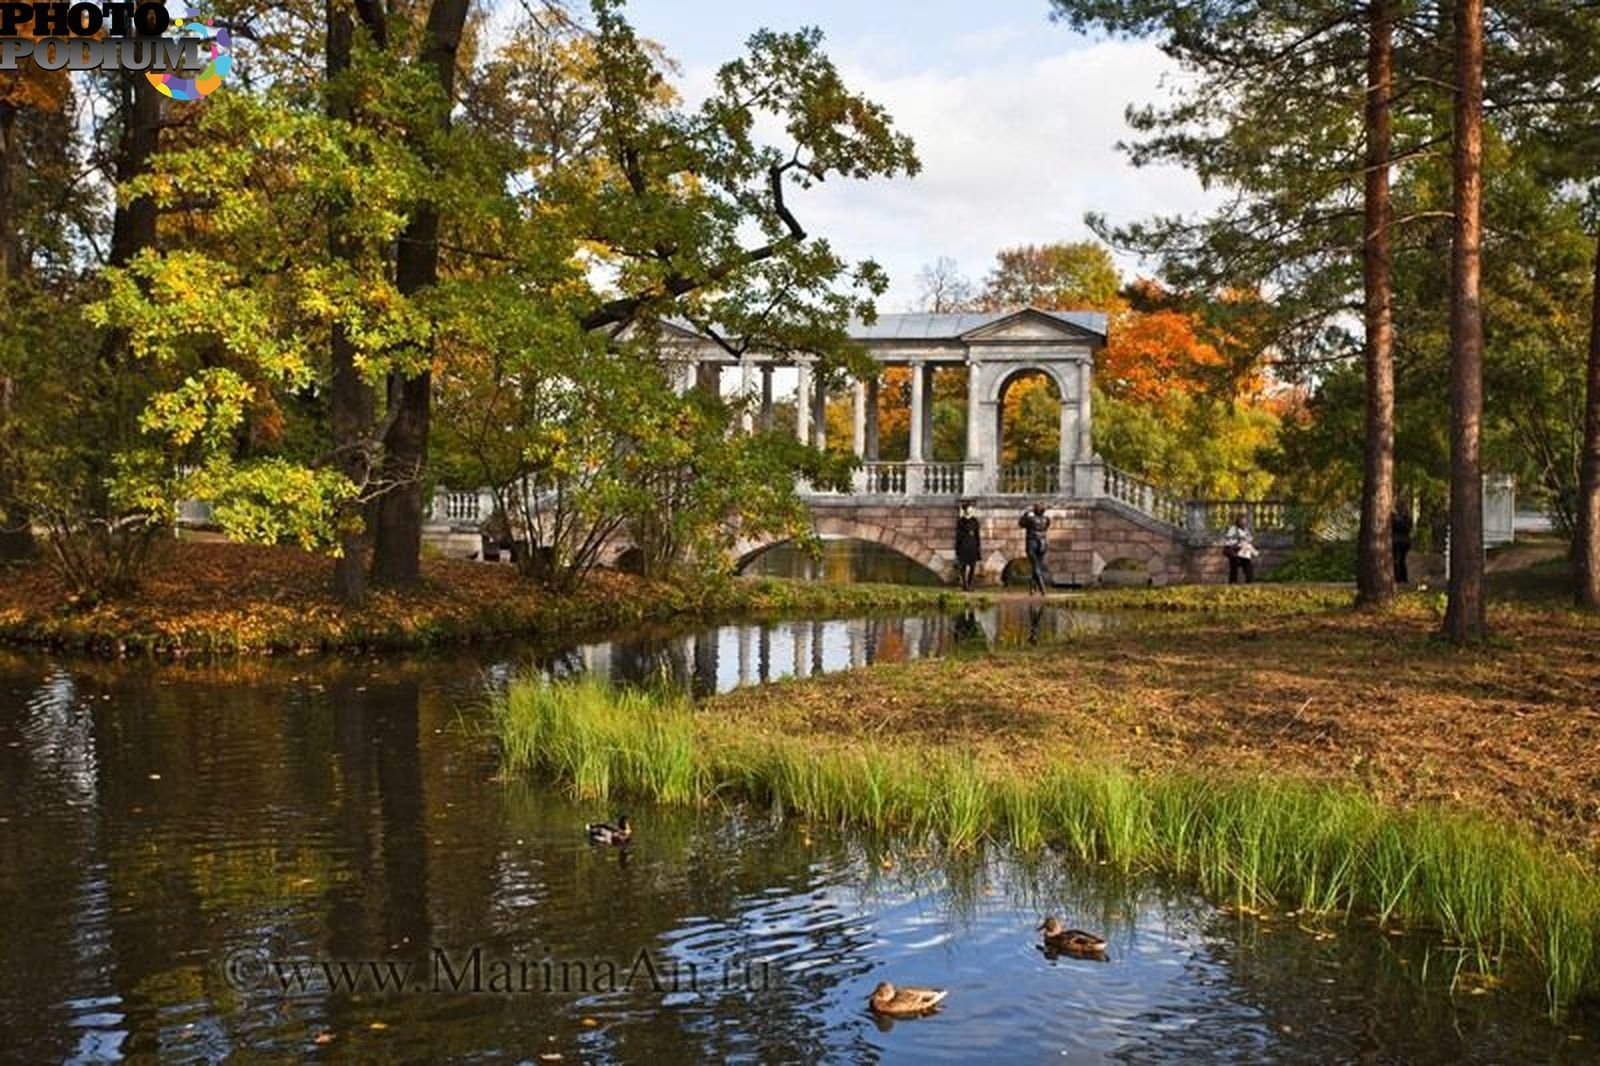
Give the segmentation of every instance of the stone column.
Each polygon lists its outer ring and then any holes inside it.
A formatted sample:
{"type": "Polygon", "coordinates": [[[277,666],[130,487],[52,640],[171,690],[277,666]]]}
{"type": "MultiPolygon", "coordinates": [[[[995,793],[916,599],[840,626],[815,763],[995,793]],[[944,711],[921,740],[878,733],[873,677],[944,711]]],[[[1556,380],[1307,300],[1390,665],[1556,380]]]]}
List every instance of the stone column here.
{"type": "Polygon", "coordinates": [[[969,365],[968,394],[967,460],[979,464],[974,484],[969,485],[968,492],[974,494],[987,494],[997,490],[999,462],[999,436],[1000,426],[999,405],[987,400],[986,395],[992,383],[988,368],[981,362],[975,361],[969,365]]]}
{"type": "Polygon", "coordinates": [[[874,462],[879,460],[879,382],[876,377],[866,382],[866,396],[865,457],[867,461],[874,462]]]}
{"type": "Polygon", "coordinates": [[[1078,423],[1077,462],[1089,462],[1093,460],[1092,429],[1092,355],[1079,363],[1078,396],[1078,423]]]}
{"type": "Polygon", "coordinates": [[[925,389],[926,377],[923,362],[911,363],[911,406],[908,430],[908,464],[905,481],[905,491],[908,496],[920,496],[923,490],[923,470],[925,433],[924,428],[924,413],[926,405],[925,389]]]}
{"type": "Polygon", "coordinates": [[[812,422],[813,436],[813,446],[819,450],[824,449],[826,445],[826,407],[827,395],[826,378],[821,372],[813,375],[814,389],[812,422]]]}
{"type": "Polygon", "coordinates": [[[866,385],[858,380],[853,386],[853,452],[858,459],[864,458],[866,453],[866,385]]]}
{"type": "Polygon", "coordinates": [[[923,426],[925,401],[924,390],[925,379],[924,366],[921,362],[911,363],[911,406],[908,433],[908,460],[912,463],[919,463],[923,461],[923,426]]]}
{"type": "Polygon", "coordinates": [[[741,429],[746,433],[752,432],[754,425],[754,413],[751,406],[753,390],[753,368],[747,356],[740,359],[740,380],[739,393],[741,405],[741,429]]]}
{"type": "MultiPolygon", "coordinates": [[[[865,383],[856,380],[853,385],[853,451],[858,461],[864,461],[866,452],[867,402],[867,391],[865,383]]],[[[852,475],[852,483],[853,491],[859,494],[867,491],[868,487],[867,471],[863,465],[859,465],[852,475]]]]}
{"type": "Polygon", "coordinates": [[[797,438],[803,443],[808,443],[811,439],[811,420],[812,406],[810,397],[812,392],[810,368],[804,364],[798,364],[796,368],[797,372],[796,399],[796,425],[797,438]]]}
{"type": "Polygon", "coordinates": [[[773,409],[773,366],[768,362],[760,367],[761,381],[761,391],[760,428],[765,432],[770,431],[773,427],[774,414],[773,409]]]}
{"type": "Polygon", "coordinates": [[[1058,416],[1058,479],[1059,491],[1064,494],[1073,494],[1073,466],[1078,457],[1077,422],[1078,399],[1070,394],[1078,390],[1075,382],[1068,388],[1068,382],[1062,382],[1061,395],[1058,416]]]}

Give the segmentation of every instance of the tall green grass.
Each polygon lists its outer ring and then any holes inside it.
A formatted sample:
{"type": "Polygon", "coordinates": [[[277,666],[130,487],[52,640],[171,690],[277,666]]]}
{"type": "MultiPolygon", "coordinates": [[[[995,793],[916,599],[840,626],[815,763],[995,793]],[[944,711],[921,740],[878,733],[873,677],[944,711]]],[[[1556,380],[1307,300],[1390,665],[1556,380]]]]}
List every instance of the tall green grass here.
{"type": "Polygon", "coordinates": [[[549,776],[584,798],[599,800],[624,795],[670,804],[703,803],[719,796],[748,800],[825,822],[938,836],[957,850],[989,838],[1029,851],[1047,844],[1081,861],[1108,863],[1123,871],[1157,869],[1193,879],[1208,896],[1254,907],[1281,906],[1316,913],[1349,913],[1432,927],[1475,954],[1486,968],[1506,953],[1538,965],[1553,1006],[1600,988],[1600,878],[1578,861],[1480,818],[1432,807],[1389,807],[1354,789],[1260,776],[1219,778],[1193,773],[1146,774],[1090,763],[1064,765],[1039,776],[983,767],[972,757],[878,744],[845,751],[821,741],[733,733],[694,711],[687,697],[613,688],[588,679],[570,683],[516,680],[491,703],[507,770],[549,776]]]}

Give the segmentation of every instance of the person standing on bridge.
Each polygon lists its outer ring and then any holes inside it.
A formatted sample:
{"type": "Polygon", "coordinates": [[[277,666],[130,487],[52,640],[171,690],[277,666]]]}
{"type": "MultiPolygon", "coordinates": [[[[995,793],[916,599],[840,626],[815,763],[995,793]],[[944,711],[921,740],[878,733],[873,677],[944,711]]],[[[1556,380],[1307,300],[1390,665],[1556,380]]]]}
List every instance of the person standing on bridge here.
{"type": "Polygon", "coordinates": [[[1025,529],[1025,544],[1027,557],[1030,565],[1030,580],[1029,593],[1037,591],[1044,596],[1049,576],[1045,560],[1047,535],[1051,523],[1043,503],[1036,503],[1031,510],[1023,513],[1018,525],[1025,529]]]}
{"type": "Polygon", "coordinates": [[[1235,516],[1233,524],[1223,533],[1224,554],[1228,561],[1228,584],[1236,584],[1241,573],[1246,584],[1253,583],[1254,560],[1258,553],[1253,541],[1253,537],[1245,514],[1241,512],[1235,516]]]}
{"type": "Polygon", "coordinates": [[[977,565],[981,557],[981,540],[979,520],[971,514],[971,504],[963,502],[961,506],[955,533],[955,552],[959,569],[961,590],[970,592],[973,587],[977,565]]]}

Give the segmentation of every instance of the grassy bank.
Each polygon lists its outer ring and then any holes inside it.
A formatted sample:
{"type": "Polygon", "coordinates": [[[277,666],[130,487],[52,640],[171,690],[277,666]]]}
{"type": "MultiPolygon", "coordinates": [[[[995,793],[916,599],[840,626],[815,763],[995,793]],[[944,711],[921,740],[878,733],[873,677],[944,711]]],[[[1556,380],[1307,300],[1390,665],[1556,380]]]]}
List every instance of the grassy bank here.
{"type": "Polygon", "coordinates": [[[407,649],[507,637],[566,637],[641,623],[744,614],[859,613],[880,610],[935,609],[950,599],[947,590],[878,585],[826,585],[768,579],[723,581],[688,587],[600,571],[571,595],[555,596],[520,578],[511,567],[444,559],[425,559],[421,586],[407,591],[376,590],[362,609],[344,608],[330,596],[330,559],[290,549],[219,543],[177,542],[165,546],[139,589],[124,598],[91,606],[76,604],[52,574],[39,564],[11,568],[0,582],[0,641],[45,645],[117,655],[187,655],[309,652],[342,649],[407,649]]]}
{"type": "Polygon", "coordinates": [[[1069,761],[1036,774],[964,754],[875,741],[845,748],[731,729],[715,714],[699,714],[681,697],[612,690],[593,681],[553,686],[530,681],[514,683],[492,706],[507,769],[553,778],[589,800],[628,796],[669,804],[703,803],[718,797],[745,799],[828,822],[938,836],[955,848],[992,838],[1029,851],[1047,844],[1083,861],[1106,861],[1124,870],[1157,869],[1188,877],[1215,898],[1322,913],[1347,912],[1435,928],[1492,963],[1505,955],[1537,965],[1556,1004],[1600,989],[1600,879],[1579,862],[1484,819],[1432,807],[1392,808],[1353,788],[1259,775],[1212,775],[1198,772],[1138,773],[1121,766],[1069,761]]]}

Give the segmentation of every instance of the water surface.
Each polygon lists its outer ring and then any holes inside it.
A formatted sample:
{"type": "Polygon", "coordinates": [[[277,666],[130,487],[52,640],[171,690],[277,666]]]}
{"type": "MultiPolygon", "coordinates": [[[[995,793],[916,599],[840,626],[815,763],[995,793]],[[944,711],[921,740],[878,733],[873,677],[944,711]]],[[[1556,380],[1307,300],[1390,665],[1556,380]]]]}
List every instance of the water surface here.
{"type": "MultiPolygon", "coordinates": [[[[1582,1014],[1552,1024],[1532,998],[1511,990],[1449,995],[1446,980],[1459,958],[1425,939],[1381,937],[1363,925],[1300,928],[1294,917],[1261,922],[1228,914],[1173,885],[1127,881],[1057,855],[1022,864],[997,851],[948,860],[921,842],[838,833],[748,810],[631,810],[642,839],[627,852],[589,848],[581,824],[611,812],[498,778],[494,754],[473,726],[484,678],[519,655],[492,650],[422,658],[151,666],[11,655],[0,658],[0,973],[0,1028],[7,1056],[29,1061],[304,1056],[347,1060],[708,1061],[899,1061],[1063,1058],[1069,1061],[1581,1061],[1594,1055],[1600,1026],[1582,1014]],[[878,979],[950,986],[949,1008],[935,1018],[880,1026],[862,1007],[878,979]],[[1034,946],[1031,928],[1048,911],[1107,935],[1111,961],[1048,960],[1034,946]],[[364,960],[404,966],[404,991],[379,992],[364,960]],[[356,988],[330,989],[318,960],[355,964],[356,988]]],[[[736,629],[715,629],[717,688],[741,660],[736,629]]],[[[821,629],[823,663],[846,662],[855,628],[821,629]]],[[[773,669],[792,661],[782,626],[768,632],[773,669]]]]}

